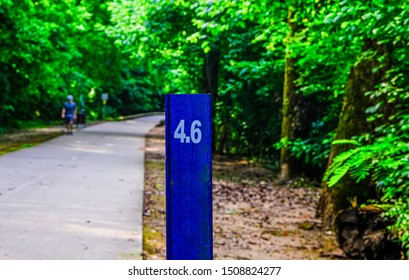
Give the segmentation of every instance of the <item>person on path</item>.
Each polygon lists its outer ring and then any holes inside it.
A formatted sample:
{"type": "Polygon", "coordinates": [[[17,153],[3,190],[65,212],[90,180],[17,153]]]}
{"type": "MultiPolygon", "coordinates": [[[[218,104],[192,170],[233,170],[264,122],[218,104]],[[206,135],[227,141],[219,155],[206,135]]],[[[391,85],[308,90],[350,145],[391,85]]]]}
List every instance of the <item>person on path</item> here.
{"type": "Polygon", "coordinates": [[[68,95],[67,100],[64,104],[62,111],[61,117],[65,120],[65,122],[67,129],[67,135],[73,135],[73,131],[72,130],[74,121],[76,120],[77,116],[76,104],[73,100],[73,96],[72,95],[68,95]]]}

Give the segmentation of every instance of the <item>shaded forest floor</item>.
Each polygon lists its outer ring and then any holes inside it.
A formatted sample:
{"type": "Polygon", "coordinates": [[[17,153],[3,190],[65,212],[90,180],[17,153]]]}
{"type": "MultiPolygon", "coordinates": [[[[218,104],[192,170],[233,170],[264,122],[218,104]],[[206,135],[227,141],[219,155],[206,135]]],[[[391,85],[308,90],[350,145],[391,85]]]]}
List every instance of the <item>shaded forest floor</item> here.
{"type": "MultiPolygon", "coordinates": [[[[315,218],[316,205],[319,198],[319,189],[307,186],[297,187],[286,185],[278,185],[273,173],[259,164],[244,160],[230,159],[226,157],[216,156],[213,161],[213,199],[214,259],[329,259],[342,258],[343,254],[336,244],[334,235],[330,232],[323,233],[320,220],[315,218]]],[[[166,259],[165,226],[166,221],[165,190],[165,155],[164,126],[159,126],[150,131],[146,138],[144,213],[144,222],[143,251],[144,259],[166,259]]]]}

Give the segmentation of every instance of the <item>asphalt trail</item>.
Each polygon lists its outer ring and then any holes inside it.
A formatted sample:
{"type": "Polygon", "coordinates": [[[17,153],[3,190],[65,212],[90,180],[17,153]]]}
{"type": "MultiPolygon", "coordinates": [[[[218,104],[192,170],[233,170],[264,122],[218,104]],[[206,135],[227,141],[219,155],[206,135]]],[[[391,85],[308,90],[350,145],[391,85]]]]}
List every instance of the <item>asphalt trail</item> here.
{"type": "Polygon", "coordinates": [[[151,116],[119,122],[110,122],[90,127],[76,132],[74,136],[62,136],[32,148],[22,150],[0,156],[0,259],[6,259],[87,260],[140,259],[142,251],[142,209],[144,178],[144,135],[165,116],[151,116]]]}

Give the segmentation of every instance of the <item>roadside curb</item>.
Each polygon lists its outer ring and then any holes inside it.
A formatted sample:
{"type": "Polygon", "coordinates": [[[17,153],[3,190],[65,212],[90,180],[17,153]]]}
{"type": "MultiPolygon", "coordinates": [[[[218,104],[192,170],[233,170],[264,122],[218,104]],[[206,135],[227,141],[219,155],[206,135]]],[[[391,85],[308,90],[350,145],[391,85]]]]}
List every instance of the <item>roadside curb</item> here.
{"type": "Polygon", "coordinates": [[[116,120],[114,121],[119,121],[132,119],[144,117],[151,116],[159,115],[163,115],[166,113],[162,112],[151,112],[147,113],[143,113],[137,114],[126,116],[122,116],[120,117],[116,120]]]}

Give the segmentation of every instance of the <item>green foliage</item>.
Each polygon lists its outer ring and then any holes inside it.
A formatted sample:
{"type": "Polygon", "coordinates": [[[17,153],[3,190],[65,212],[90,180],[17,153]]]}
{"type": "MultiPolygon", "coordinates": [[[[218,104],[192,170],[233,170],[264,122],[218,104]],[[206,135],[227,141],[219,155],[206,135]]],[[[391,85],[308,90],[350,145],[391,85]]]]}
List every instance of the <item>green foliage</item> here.
{"type": "Polygon", "coordinates": [[[158,96],[160,89],[158,85],[152,83],[152,77],[145,62],[138,60],[132,61],[134,55],[118,45],[115,31],[121,20],[110,7],[111,1],[42,0],[36,1],[23,0],[21,1],[0,1],[0,37],[2,43],[0,47],[0,128],[17,127],[17,121],[55,120],[59,118],[63,101],[68,94],[72,94],[78,103],[81,96],[87,96],[82,103],[90,118],[97,117],[101,114],[102,105],[100,99],[101,93],[110,93],[107,110],[112,116],[161,109],[162,101],[158,96]],[[128,78],[137,70],[143,68],[145,75],[136,81],[128,78]]]}
{"type": "Polygon", "coordinates": [[[197,93],[209,89],[207,82],[212,78],[216,88],[213,93],[214,133],[216,150],[222,153],[244,155],[278,162],[278,148],[285,147],[318,179],[326,168],[331,145],[346,145],[350,149],[335,158],[324,179],[333,187],[346,175],[356,181],[375,185],[380,195],[379,203],[392,204],[388,214],[398,220],[391,230],[407,244],[407,197],[409,122],[409,109],[405,106],[409,99],[408,18],[409,6],[397,0],[345,1],[292,0],[288,1],[251,0],[247,1],[134,0],[62,0],[15,1],[1,0],[0,6],[0,131],[28,124],[58,120],[62,104],[67,94],[72,94],[91,119],[101,118],[102,112],[101,93],[109,93],[106,111],[108,118],[141,112],[163,110],[163,93],[197,93]],[[351,70],[362,61],[369,59],[377,61],[377,66],[370,70],[375,73],[387,68],[387,72],[374,91],[368,92],[371,104],[365,104],[371,131],[352,139],[333,140],[336,134],[345,91],[351,70]],[[281,131],[285,57],[294,59],[295,81],[293,87],[304,103],[296,105],[303,120],[290,125],[303,131],[297,136],[280,139],[281,131]],[[362,52],[362,46],[369,40],[383,51],[381,56],[374,50],[362,52]],[[217,66],[209,59],[217,57],[217,66]],[[294,16],[288,21],[289,11],[294,16]],[[209,68],[215,76],[210,78],[209,68]]]}
{"type": "MultiPolygon", "coordinates": [[[[329,133],[323,138],[318,134],[311,136],[304,140],[300,138],[291,141],[287,138],[283,138],[277,143],[274,146],[275,149],[280,149],[284,147],[288,148],[293,156],[298,159],[300,159],[305,166],[309,166],[318,170],[324,170],[328,161],[328,159],[331,143],[334,137],[333,133],[329,133]]],[[[314,130],[315,134],[319,132],[319,130],[314,130]]],[[[321,171],[317,177],[321,176],[321,171]]]]}
{"type": "Polygon", "coordinates": [[[408,162],[409,158],[409,152],[408,139],[407,135],[398,135],[390,134],[383,137],[376,138],[373,144],[362,145],[361,147],[353,148],[337,156],[326,174],[324,180],[328,180],[328,185],[331,187],[336,186],[340,179],[348,173],[357,182],[367,179],[371,182],[376,185],[380,198],[379,202],[385,204],[393,204],[392,208],[385,213],[397,221],[391,228],[392,233],[399,237],[405,246],[409,249],[409,230],[408,226],[409,220],[408,212],[409,192],[409,166],[408,162]]]}
{"type": "MultiPolygon", "coordinates": [[[[369,175],[369,171],[368,166],[370,166],[369,162],[373,156],[375,156],[380,152],[382,152],[382,147],[372,147],[365,146],[351,149],[346,152],[342,153],[334,158],[333,162],[330,167],[327,171],[324,177],[324,181],[328,181],[328,186],[332,187],[338,183],[349,171],[352,178],[359,182],[365,179],[369,175]]],[[[351,142],[345,140],[346,143],[351,142]]]]}
{"type": "MultiPolygon", "coordinates": [[[[402,89],[399,100],[402,105],[397,113],[390,118],[395,121],[387,126],[383,125],[379,126],[376,130],[376,137],[368,137],[368,135],[364,135],[357,140],[349,141],[342,141],[338,144],[355,144],[355,146],[334,158],[334,161],[326,173],[324,180],[328,181],[328,186],[333,187],[348,173],[356,182],[365,180],[370,184],[375,185],[379,195],[379,200],[374,203],[390,204],[392,206],[386,211],[386,215],[392,218],[396,221],[390,228],[391,232],[402,241],[403,245],[409,248],[409,217],[408,213],[409,191],[409,147],[408,143],[409,139],[409,113],[406,105],[408,100],[406,91],[402,89]]],[[[378,96],[382,93],[378,92],[371,93],[374,96],[378,96]]],[[[371,111],[367,113],[374,114],[377,112],[371,111]]],[[[394,93],[386,93],[387,96],[394,93]]]]}
{"type": "MultiPolygon", "coordinates": [[[[349,149],[334,158],[333,162],[324,177],[330,187],[338,187],[339,183],[346,175],[357,182],[363,182],[367,185],[374,186],[378,193],[378,198],[371,201],[371,203],[389,205],[385,210],[385,215],[392,218],[395,222],[389,229],[394,236],[400,239],[405,247],[409,249],[409,218],[408,214],[409,206],[409,162],[409,109],[407,105],[409,100],[409,81],[405,73],[409,67],[406,48],[409,41],[409,30],[403,27],[408,23],[406,15],[409,11],[407,5],[402,5],[397,1],[371,1],[371,6],[351,7],[345,8],[349,4],[345,1],[339,3],[340,12],[327,19],[333,22],[342,19],[340,28],[348,28],[353,35],[346,39],[351,43],[358,38],[372,38],[387,51],[385,55],[376,58],[382,67],[387,66],[388,70],[382,82],[377,86],[376,90],[366,93],[374,103],[366,105],[367,120],[374,129],[368,133],[358,136],[352,140],[340,140],[333,144],[346,145],[349,149]]],[[[374,55],[372,51],[360,54],[359,59],[366,59],[374,55]]],[[[373,68],[374,73],[380,68],[373,68]]]]}

